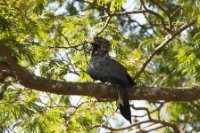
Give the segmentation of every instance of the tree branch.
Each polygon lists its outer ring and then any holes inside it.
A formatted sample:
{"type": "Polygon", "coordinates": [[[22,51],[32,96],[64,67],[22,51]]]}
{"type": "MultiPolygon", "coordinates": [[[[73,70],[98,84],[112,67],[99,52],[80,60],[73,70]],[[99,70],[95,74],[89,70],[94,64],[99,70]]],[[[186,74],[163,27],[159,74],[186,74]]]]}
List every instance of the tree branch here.
{"type": "Polygon", "coordinates": [[[154,119],[151,117],[151,113],[148,108],[142,107],[135,107],[132,105],[131,107],[136,110],[142,110],[146,111],[149,121],[149,122],[158,123],[156,124],[161,124],[166,127],[171,127],[174,131],[176,133],[181,133],[179,129],[175,124],[168,122],[154,119]]]}
{"type": "Polygon", "coordinates": [[[11,70],[11,69],[7,63],[5,62],[0,62],[0,82],[5,82],[3,81],[7,78],[6,77],[12,76],[10,77],[15,77],[11,70]]]}
{"type": "MultiPolygon", "coordinates": [[[[13,57],[11,52],[10,51],[3,42],[0,42],[0,54],[4,57],[10,68],[15,75],[20,84],[28,88],[38,90],[40,91],[53,93],[61,95],[71,95],[92,96],[98,98],[118,99],[117,98],[117,90],[115,86],[109,86],[102,84],[85,83],[69,82],[65,82],[48,79],[36,76],[32,74],[31,74],[17,63],[17,59],[13,57]]],[[[177,101],[189,101],[196,100],[200,98],[200,86],[193,86],[195,87],[187,88],[170,88],[148,87],[136,87],[130,88],[128,89],[129,93],[129,96],[130,100],[156,100],[177,101]]]]}
{"type": "Polygon", "coordinates": [[[98,5],[97,3],[93,2],[91,2],[83,0],[77,0],[75,1],[82,2],[86,3],[93,7],[95,7],[99,9],[103,10],[107,12],[109,9],[102,5],[98,5]]]}
{"type": "Polygon", "coordinates": [[[126,11],[118,12],[114,12],[104,16],[101,16],[101,18],[106,18],[112,16],[120,16],[125,15],[136,14],[148,12],[145,10],[133,10],[131,11],[126,11]]]}
{"type": "Polygon", "coordinates": [[[143,124],[150,122],[149,120],[145,120],[145,121],[138,122],[126,127],[120,128],[114,128],[104,125],[97,125],[93,126],[94,128],[101,127],[107,129],[111,131],[118,131],[127,130],[133,127],[143,124]]]}
{"type": "Polygon", "coordinates": [[[169,23],[169,28],[172,29],[172,19],[169,13],[167,12],[169,11],[167,11],[161,6],[159,2],[155,0],[151,0],[151,2],[158,6],[158,8],[162,10],[166,15],[168,17],[169,23]]]}
{"type": "Polygon", "coordinates": [[[167,32],[171,30],[167,28],[163,17],[159,14],[153,11],[148,9],[145,4],[143,0],[140,0],[141,3],[145,10],[149,13],[159,18],[161,22],[162,26],[167,33],[169,33],[167,32]]]}
{"type": "Polygon", "coordinates": [[[102,29],[98,32],[96,36],[100,35],[106,28],[108,25],[110,21],[111,17],[108,17],[106,20],[106,21],[102,29]]]}
{"type": "Polygon", "coordinates": [[[148,57],[146,61],[143,65],[140,70],[134,77],[134,79],[138,77],[145,69],[148,64],[159,51],[173,39],[179,34],[183,31],[189,27],[193,24],[195,23],[196,19],[192,19],[191,21],[183,25],[175,31],[173,33],[166,35],[163,42],[157,47],[155,49],[152,54],[148,57]]]}

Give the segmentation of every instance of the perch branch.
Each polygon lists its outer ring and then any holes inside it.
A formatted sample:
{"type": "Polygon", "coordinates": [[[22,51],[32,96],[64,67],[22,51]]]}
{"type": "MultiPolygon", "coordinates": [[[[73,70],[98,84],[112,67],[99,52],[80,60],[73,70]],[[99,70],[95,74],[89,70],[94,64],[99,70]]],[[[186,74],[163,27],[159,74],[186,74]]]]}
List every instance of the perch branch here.
{"type": "MultiPolygon", "coordinates": [[[[98,98],[105,98],[117,100],[117,90],[115,86],[109,86],[102,84],[96,84],[85,82],[70,82],[58,81],[36,76],[30,73],[25,69],[19,65],[17,59],[13,57],[11,52],[3,42],[0,42],[0,54],[4,57],[8,67],[13,73],[20,84],[28,88],[45,92],[56,93],[54,94],[65,95],[73,95],[90,96],[98,98]]],[[[129,96],[130,100],[156,100],[177,101],[191,101],[195,100],[200,99],[200,86],[193,86],[195,87],[183,88],[170,88],[148,87],[136,87],[130,88],[128,89],[129,93],[129,96]]]]}

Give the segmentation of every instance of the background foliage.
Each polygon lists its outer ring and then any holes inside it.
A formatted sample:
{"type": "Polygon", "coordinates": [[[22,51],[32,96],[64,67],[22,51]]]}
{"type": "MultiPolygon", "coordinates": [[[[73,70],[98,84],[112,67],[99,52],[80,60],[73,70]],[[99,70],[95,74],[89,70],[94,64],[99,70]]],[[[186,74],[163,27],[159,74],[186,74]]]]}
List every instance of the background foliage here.
{"type": "MultiPolygon", "coordinates": [[[[120,0],[89,0],[85,1],[81,0],[18,0],[0,0],[0,40],[7,44],[19,61],[19,64],[32,73],[42,77],[64,81],[78,81],[85,82],[92,81],[85,70],[90,57],[91,47],[86,41],[91,39],[97,35],[104,37],[112,42],[112,47],[111,56],[126,66],[130,73],[133,77],[140,69],[146,60],[160,44],[168,33],[172,32],[182,25],[195,18],[196,23],[176,37],[161,50],[156,55],[136,80],[138,86],[187,87],[199,84],[200,78],[200,70],[199,66],[200,62],[200,34],[199,30],[200,20],[200,15],[199,10],[200,2],[193,0],[186,1],[182,0],[169,1],[159,0],[160,1],[149,0],[143,1],[147,8],[159,15],[163,18],[166,27],[163,27],[161,20],[158,16],[150,13],[135,13],[116,15],[113,13],[125,12],[144,9],[144,5],[141,5],[142,1],[136,0],[132,1],[120,0]],[[108,20],[110,14],[113,16],[108,20]]],[[[107,131],[103,127],[99,128],[100,124],[115,127],[123,127],[128,124],[116,112],[116,106],[115,102],[97,102],[94,98],[63,96],[42,92],[34,91],[22,86],[12,78],[7,78],[6,81],[1,83],[0,96],[0,131],[4,132],[102,132],[107,131]]],[[[196,132],[200,131],[200,105],[199,101],[189,102],[144,101],[138,105],[146,107],[153,112],[152,117],[159,120],[165,120],[175,124],[184,132],[196,132]]],[[[147,118],[147,114],[142,118],[144,110],[138,112],[136,108],[132,112],[138,114],[132,118],[137,122],[147,118]]],[[[132,131],[142,130],[149,125],[126,128],[132,131]]],[[[174,132],[170,128],[164,125],[165,128],[159,128],[158,132],[174,132]]],[[[1,56],[0,60],[5,61],[1,56]]],[[[150,129],[145,131],[151,131],[150,129]]]]}

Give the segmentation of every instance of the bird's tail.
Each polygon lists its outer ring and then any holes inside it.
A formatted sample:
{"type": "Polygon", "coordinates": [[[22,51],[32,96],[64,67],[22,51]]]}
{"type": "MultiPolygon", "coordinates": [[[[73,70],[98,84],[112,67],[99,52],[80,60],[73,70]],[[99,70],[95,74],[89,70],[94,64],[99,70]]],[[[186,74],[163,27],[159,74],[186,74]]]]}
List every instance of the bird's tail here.
{"type": "Polygon", "coordinates": [[[118,88],[118,92],[119,104],[119,108],[122,115],[122,116],[130,122],[130,125],[132,123],[131,120],[131,114],[129,100],[128,96],[128,92],[126,88],[118,88]]]}

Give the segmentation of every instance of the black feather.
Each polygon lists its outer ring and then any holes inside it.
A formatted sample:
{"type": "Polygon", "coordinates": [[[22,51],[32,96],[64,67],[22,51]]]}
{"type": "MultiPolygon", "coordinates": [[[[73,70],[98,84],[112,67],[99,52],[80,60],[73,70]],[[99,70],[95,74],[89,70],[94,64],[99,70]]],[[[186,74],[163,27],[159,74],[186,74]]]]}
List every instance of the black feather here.
{"type": "Polygon", "coordinates": [[[93,43],[92,41],[93,49],[91,59],[88,66],[88,72],[91,77],[95,80],[100,80],[103,82],[109,82],[114,85],[116,85],[118,89],[119,107],[121,113],[123,117],[129,121],[131,124],[131,114],[129,102],[128,95],[127,87],[131,86],[136,85],[136,84],[128,73],[125,67],[113,59],[109,57],[108,53],[111,45],[110,44],[106,39],[97,37],[96,39],[95,37],[93,43]]]}

